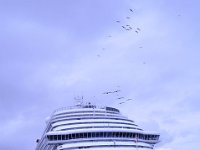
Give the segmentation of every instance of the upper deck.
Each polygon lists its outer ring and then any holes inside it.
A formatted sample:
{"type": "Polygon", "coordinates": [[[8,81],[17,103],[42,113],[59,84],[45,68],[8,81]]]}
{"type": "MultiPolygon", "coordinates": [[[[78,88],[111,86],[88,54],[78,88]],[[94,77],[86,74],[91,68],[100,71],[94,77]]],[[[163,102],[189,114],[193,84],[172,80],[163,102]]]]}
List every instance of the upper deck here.
{"type": "Polygon", "coordinates": [[[84,111],[84,112],[87,111],[91,111],[91,110],[96,112],[100,111],[98,112],[108,112],[118,114],[120,114],[120,111],[117,109],[112,107],[108,107],[104,106],[105,107],[99,106],[97,106],[90,103],[85,103],[87,104],[78,104],[74,106],[67,107],[63,107],[55,110],[53,113],[53,115],[55,115],[65,113],[65,114],[68,113],[74,113],[84,111]]]}

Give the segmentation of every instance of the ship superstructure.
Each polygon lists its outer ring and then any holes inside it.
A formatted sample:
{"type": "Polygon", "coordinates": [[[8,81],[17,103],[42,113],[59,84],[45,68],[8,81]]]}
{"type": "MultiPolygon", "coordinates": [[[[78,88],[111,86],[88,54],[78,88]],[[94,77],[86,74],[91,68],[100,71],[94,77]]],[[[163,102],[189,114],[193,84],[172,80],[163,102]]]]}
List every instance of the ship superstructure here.
{"type": "Polygon", "coordinates": [[[111,107],[98,107],[89,103],[85,104],[82,104],[67,108],[62,108],[55,111],[47,123],[46,129],[41,139],[37,141],[37,145],[36,150],[76,150],[80,149],[101,150],[113,150],[146,150],[153,149],[154,145],[158,142],[159,138],[159,134],[154,132],[149,132],[145,131],[135,124],[135,122],[122,115],[118,109],[111,107]]]}

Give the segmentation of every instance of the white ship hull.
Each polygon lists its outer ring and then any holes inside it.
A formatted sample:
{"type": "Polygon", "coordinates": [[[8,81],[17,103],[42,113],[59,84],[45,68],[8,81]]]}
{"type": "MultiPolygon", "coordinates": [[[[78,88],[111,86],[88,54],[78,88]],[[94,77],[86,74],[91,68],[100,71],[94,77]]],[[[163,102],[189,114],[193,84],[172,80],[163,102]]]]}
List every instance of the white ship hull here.
{"type": "Polygon", "coordinates": [[[80,105],[72,108],[63,108],[55,111],[48,122],[47,127],[41,139],[36,142],[38,142],[36,150],[76,150],[80,149],[101,150],[146,150],[153,149],[154,145],[158,142],[159,138],[159,134],[154,132],[149,132],[145,131],[140,128],[131,120],[123,116],[119,111],[120,110],[110,107],[97,107],[90,104],[80,105]]]}

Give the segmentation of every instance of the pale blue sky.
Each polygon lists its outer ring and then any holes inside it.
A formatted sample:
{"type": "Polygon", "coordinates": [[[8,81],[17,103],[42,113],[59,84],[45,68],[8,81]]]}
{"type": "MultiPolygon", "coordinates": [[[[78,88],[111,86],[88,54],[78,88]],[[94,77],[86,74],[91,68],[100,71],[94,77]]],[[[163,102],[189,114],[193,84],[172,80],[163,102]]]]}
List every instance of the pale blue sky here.
{"type": "Polygon", "coordinates": [[[199,100],[200,82],[200,51],[200,14],[200,2],[196,0],[185,1],[179,0],[67,0],[52,1],[42,0],[38,1],[34,0],[0,0],[0,116],[0,124],[1,132],[0,149],[12,150],[17,149],[23,150],[34,149],[36,145],[35,140],[40,138],[45,127],[45,119],[54,109],[64,106],[74,105],[74,97],[83,95],[86,101],[90,101],[96,104],[113,106],[118,108],[127,116],[135,121],[146,130],[153,130],[161,133],[161,141],[155,149],[160,150],[186,150],[191,149],[195,150],[199,148],[200,122],[200,104],[199,100]],[[119,96],[135,99],[119,106],[121,101],[117,99],[117,95],[108,96],[102,95],[103,91],[121,89],[119,96]],[[120,26],[130,24],[134,30],[126,31],[120,26]],[[141,30],[138,35],[135,30],[139,27],[141,30]],[[133,13],[128,10],[134,9],[133,13]],[[122,21],[118,24],[116,20],[122,21]]]}

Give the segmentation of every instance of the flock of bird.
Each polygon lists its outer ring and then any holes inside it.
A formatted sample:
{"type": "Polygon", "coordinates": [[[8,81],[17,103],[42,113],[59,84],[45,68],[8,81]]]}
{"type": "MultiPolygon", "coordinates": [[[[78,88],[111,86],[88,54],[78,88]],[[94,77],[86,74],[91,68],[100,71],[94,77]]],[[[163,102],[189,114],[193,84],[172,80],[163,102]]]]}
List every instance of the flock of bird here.
{"type": "MultiPolygon", "coordinates": [[[[118,103],[120,105],[126,103],[128,101],[132,101],[133,99],[128,98],[128,99],[122,96],[119,97],[117,94],[118,97],[116,98],[119,100],[124,100],[118,103]]],[[[120,90],[116,90],[112,91],[108,91],[101,93],[103,94],[107,94],[105,95],[111,94],[118,93],[122,91],[120,90]]]]}
{"type": "MultiPolygon", "coordinates": [[[[133,31],[137,34],[139,34],[141,31],[142,30],[138,27],[133,27],[135,26],[131,25],[130,21],[132,17],[131,15],[136,12],[135,11],[135,10],[130,8],[129,11],[129,12],[132,14],[125,17],[126,19],[126,21],[122,20],[116,20],[115,22],[119,24],[121,28],[125,31],[130,31],[128,32],[133,31]],[[128,19],[128,23],[127,21],[128,19]]],[[[102,52],[101,54],[97,54],[96,56],[100,58],[102,56],[102,52]]],[[[105,36],[108,38],[112,38],[112,35],[108,34],[110,35],[105,36]]],[[[102,49],[104,52],[106,48],[103,47],[102,49]]],[[[143,48],[141,45],[139,48],[143,48]]]]}
{"type": "MultiPolygon", "coordinates": [[[[123,22],[125,21],[118,20],[114,21],[118,24],[119,24],[124,31],[133,31],[137,34],[138,34],[142,31],[141,30],[139,27],[135,27],[129,23],[127,23],[127,19],[130,22],[129,20],[131,20],[132,16],[127,16],[126,19],[126,23],[123,22]]],[[[124,96],[120,96],[117,94],[117,98],[116,99],[121,101],[118,104],[120,105],[125,103],[129,101],[131,101],[134,99],[123,97],[124,96]]],[[[101,94],[108,95],[113,94],[119,93],[122,91],[118,89],[119,90],[109,91],[104,92],[101,94]]],[[[110,35],[105,36],[108,38],[112,38],[112,35],[108,34],[110,35]]],[[[134,13],[134,10],[133,9],[129,9],[130,12],[133,13],[134,13]]],[[[103,51],[104,51],[107,49],[103,47],[102,50],[103,51]]],[[[97,57],[101,57],[101,55],[99,54],[97,54],[97,57]]],[[[143,48],[141,45],[139,48],[143,48]]],[[[143,64],[146,64],[144,61],[143,64]]]]}
{"type": "MultiPolygon", "coordinates": [[[[129,24],[123,24],[120,26],[124,29],[123,30],[129,31],[134,30],[136,34],[137,33],[138,34],[141,30],[141,29],[137,27],[138,28],[133,29],[135,28],[131,25],[129,24]]],[[[129,9],[130,11],[130,12],[134,13],[134,10],[133,9],[129,9]]],[[[122,21],[118,20],[116,22],[120,24],[121,24],[122,21]]],[[[127,16],[126,19],[128,19],[128,20],[132,18],[129,16],[127,16]]]]}

